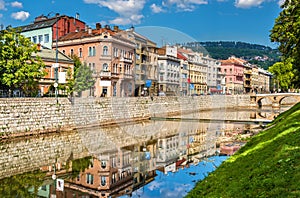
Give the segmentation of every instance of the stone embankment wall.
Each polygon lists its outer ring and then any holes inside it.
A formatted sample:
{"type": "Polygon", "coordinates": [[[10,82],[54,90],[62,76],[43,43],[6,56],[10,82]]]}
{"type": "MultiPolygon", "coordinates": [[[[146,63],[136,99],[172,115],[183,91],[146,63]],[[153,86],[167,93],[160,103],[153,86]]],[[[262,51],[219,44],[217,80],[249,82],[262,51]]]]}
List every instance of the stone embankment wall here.
{"type": "Polygon", "coordinates": [[[0,99],[0,133],[3,138],[9,136],[30,135],[36,133],[41,133],[65,130],[71,130],[77,128],[83,128],[89,126],[116,124],[123,122],[135,121],[148,119],[151,117],[168,117],[172,115],[179,115],[191,112],[206,110],[217,108],[225,108],[250,107],[250,97],[246,95],[234,95],[230,96],[220,95],[212,96],[180,97],[155,97],[151,99],[150,97],[126,98],[75,98],[71,101],[66,98],[58,98],[58,104],[55,98],[14,98],[0,99]]]}

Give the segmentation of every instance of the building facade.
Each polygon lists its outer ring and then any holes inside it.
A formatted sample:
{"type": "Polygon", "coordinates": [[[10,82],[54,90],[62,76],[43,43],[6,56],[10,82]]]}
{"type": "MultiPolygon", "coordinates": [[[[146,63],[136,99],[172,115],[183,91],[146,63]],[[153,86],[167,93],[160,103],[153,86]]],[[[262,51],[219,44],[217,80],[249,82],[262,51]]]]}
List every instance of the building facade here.
{"type": "Polygon", "coordinates": [[[78,15],[77,13],[75,17],[65,16],[67,15],[61,15],[57,14],[56,16],[52,17],[42,15],[35,18],[34,22],[31,24],[19,27],[21,32],[21,35],[30,39],[33,43],[40,44],[50,49],[52,48],[52,44],[56,41],[56,38],[59,38],[71,32],[77,32],[83,30],[85,27],[85,23],[80,20],[79,19],[79,13],[78,15]]]}
{"type": "Polygon", "coordinates": [[[103,27],[98,22],[95,29],[88,28],[83,31],[71,33],[60,38],[58,42],[58,49],[68,56],[76,55],[82,63],[87,64],[93,72],[93,77],[95,80],[95,86],[90,91],[86,91],[83,96],[94,96],[98,97],[102,96],[115,97],[122,97],[133,96],[134,92],[134,75],[133,71],[134,67],[134,58],[135,44],[128,37],[128,33],[120,30],[115,26],[113,30],[108,26],[103,27]]]}
{"type": "Polygon", "coordinates": [[[179,85],[180,81],[180,70],[181,68],[180,63],[180,59],[177,58],[177,47],[175,46],[165,46],[165,47],[158,49],[158,54],[159,76],[159,82],[158,80],[159,88],[159,92],[163,95],[169,95],[171,96],[178,95],[180,91],[179,85]]]}
{"type": "Polygon", "coordinates": [[[226,84],[226,88],[225,90],[227,94],[243,94],[244,90],[244,70],[246,61],[235,57],[231,57],[226,60],[221,60],[221,67],[222,72],[226,74],[225,80],[226,84]]]}
{"type": "Polygon", "coordinates": [[[49,49],[42,46],[38,44],[38,50],[37,52],[32,54],[32,57],[37,57],[37,56],[41,58],[45,65],[45,68],[46,74],[44,77],[39,80],[39,95],[42,96],[46,95],[49,96],[54,96],[55,92],[54,83],[57,82],[59,86],[58,93],[58,94],[67,95],[66,88],[68,80],[72,77],[74,69],[74,61],[68,57],[58,51],[56,55],[56,50],[49,49]],[[56,74],[55,68],[57,64],[57,72],[56,74]]]}

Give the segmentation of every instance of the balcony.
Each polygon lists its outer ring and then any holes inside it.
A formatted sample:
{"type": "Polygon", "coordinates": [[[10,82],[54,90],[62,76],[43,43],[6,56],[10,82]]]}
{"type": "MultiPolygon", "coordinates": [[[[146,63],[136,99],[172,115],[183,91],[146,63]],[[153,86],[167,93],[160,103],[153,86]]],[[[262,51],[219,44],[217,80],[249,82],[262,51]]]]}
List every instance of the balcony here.
{"type": "Polygon", "coordinates": [[[99,75],[100,75],[101,78],[110,78],[111,76],[111,72],[109,71],[104,71],[102,70],[99,75]]]}
{"type": "Polygon", "coordinates": [[[132,63],[133,62],[132,59],[123,57],[121,57],[119,61],[122,62],[128,63],[132,63]]]}
{"type": "Polygon", "coordinates": [[[133,75],[131,74],[122,74],[120,77],[124,79],[133,79],[133,75]]]}

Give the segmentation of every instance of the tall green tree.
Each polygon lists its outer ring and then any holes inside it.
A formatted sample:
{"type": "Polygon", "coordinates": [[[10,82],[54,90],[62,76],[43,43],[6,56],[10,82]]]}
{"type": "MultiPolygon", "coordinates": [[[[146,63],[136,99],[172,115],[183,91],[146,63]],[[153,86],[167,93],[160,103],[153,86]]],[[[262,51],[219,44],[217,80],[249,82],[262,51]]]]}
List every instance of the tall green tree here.
{"type": "Polygon", "coordinates": [[[272,66],[268,68],[268,71],[272,73],[274,76],[275,83],[279,85],[280,88],[284,90],[288,90],[289,88],[293,88],[292,81],[295,75],[295,69],[293,69],[292,60],[290,57],[289,59],[287,59],[283,62],[278,62],[276,63],[272,66]]]}
{"type": "Polygon", "coordinates": [[[272,30],[271,31],[270,38],[272,42],[277,42],[279,45],[278,49],[282,54],[282,60],[284,61],[289,58],[295,59],[292,63],[294,68],[298,70],[295,76],[294,83],[299,85],[300,83],[298,80],[300,68],[300,0],[287,0],[281,6],[282,10],[279,15],[276,19],[272,30]]]}
{"type": "Polygon", "coordinates": [[[33,93],[37,93],[38,87],[38,80],[42,78],[45,75],[44,64],[40,57],[34,59],[31,55],[35,52],[37,52],[37,46],[35,45],[28,39],[16,32],[16,30],[10,28],[0,32],[0,84],[4,87],[8,88],[11,92],[16,89],[22,90],[26,95],[32,95],[33,93]]]}
{"type": "Polygon", "coordinates": [[[87,90],[93,87],[95,83],[95,80],[92,75],[93,73],[93,71],[88,67],[86,63],[82,64],[81,64],[75,69],[74,74],[74,91],[78,92],[80,96],[82,92],[83,91],[87,90]]]}

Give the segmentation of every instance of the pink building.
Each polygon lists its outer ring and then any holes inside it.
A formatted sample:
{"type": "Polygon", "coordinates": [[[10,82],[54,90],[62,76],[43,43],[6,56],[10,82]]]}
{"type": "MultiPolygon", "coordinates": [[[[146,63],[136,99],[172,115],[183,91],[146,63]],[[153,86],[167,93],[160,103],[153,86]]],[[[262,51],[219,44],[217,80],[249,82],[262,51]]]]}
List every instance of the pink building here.
{"type": "Polygon", "coordinates": [[[129,37],[127,32],[120,30],[116,25],[112,30],[109,26],[101,27],[101,24],[97,23],[96,25],[96,29],[87,28],[82,31],[70,33],[60,38],[58,42],[58,49],[66,55],[70,56],[75,55],[78,57],[83,64],[87,64],[93,72],[93,76],[96,82],[94,87],[90,90],[83,93],[83,96],[106,96],[111,97],[115,96],[119,97],[132,96],[134,91],[134,75],[133,71],[134,67],[134,63],[135,43],[128,39],[129,37]]]}
{"type": "Polygon", "coordinates": [[[244,85],[243,75],[246,61],[242,59],[234,57],[231,57],[226,60],[221,60],[221,70],[224,74],[225,72],[226,93],[229,94],[242,94],[244,89],[243,83],[244,85]]]}

